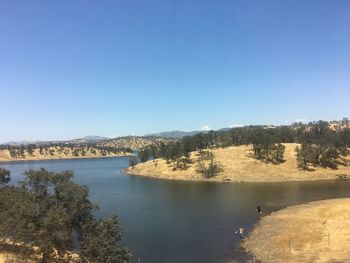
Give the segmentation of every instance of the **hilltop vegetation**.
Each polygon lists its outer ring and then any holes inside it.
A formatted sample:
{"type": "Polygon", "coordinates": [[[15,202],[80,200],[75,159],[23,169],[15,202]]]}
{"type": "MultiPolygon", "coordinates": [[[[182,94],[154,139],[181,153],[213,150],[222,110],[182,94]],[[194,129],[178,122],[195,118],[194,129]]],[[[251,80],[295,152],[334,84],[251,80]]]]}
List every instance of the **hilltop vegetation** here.
{"type": "MultiPolygon", "coordinates": [[[[293,169],[298,170],[313,171],[317,168],[330,168],[335,170],[340,167],[345,167],[350,164],[347,156],[349,152],[350,142],[350,123],[348,119],[344,118],[341,122],[327,122],[323,121],[313,122],[308,124],[296,123],[290,126],[249,126],[232,129],[228,131],[211,131],[190,136],[184,137],[180,140],[168,142],[167,144],[162,143],[158,146],[153,146],[145,147],[139,154],[141,162],[157,159],[158,163],[162,158],[175,175],[177,170],[187,170],[193,163],[198,167],[197,171],[205,177],[213,177],[222,172],[227,175],[226,168],[220,162],[222,161],[219,157],[215,158],[216,154],[213,153],[209,161],[204,162],[195,156],[201,156],[204,151],[212,150],[214,153],[221,153],[220,148],[234,147],[243,147],[246,152],[243,157],[239,157],[242,162],[245,157],[258,160],[262,164],[272,164],[276,166],[283,165],[286,160],[284,151],[288,150],[288,160],[296,163],[293,169]],[[214,171],[208,176],[207,170],[214,171]],[[291,153],[290,145],[294,145],[291,153]]],[[[140,164],[138,169],[128,172],[133,173],[142,174],[141,167],[140,164]]],[[[223,156],[221,157],[225,160],[228,158],[223,156]]],[[[234,148],[230,148],[234,154],[234,148]]],[[[231,166],[228,162],[225,166],[231,166]]],[[[152,173],[157,173],[155,169],[152,173]]]]}
{"type": "Polygon", "coordinates": [[[53,159],[85,158],[104,157],[121,156],[126,155],[132,152],[132,150],[128,148],[119,148],[107,147],[99,146],[95,144],[77,144],[55,143],[49,144],[38,144],[16,145],[0,145],[0,161],[23,160],[30,160],[53,159]]]}
{"type": "Polygon", "coordinates": [[[162,143],[167,143],[169,140],[161,138],[149,137],[144,137],[128,136],[105,140],[100,137],[96,137],[90,138],[90,137],[63,142],[43,142],[20,144],[8,144],[0,145],[0,161],[23,160],[59,159],[80,158],[110,157],[127,155],[136,150],[153,145],[156,146],[162,143]]]}
{"type": "MultiPolygon", "coordinates": [[[[190,153],[189,158],[190,161],[185,169],[174,168],[174,163],[165,161],[166,159],[161,158],[144,162],[127,169],[126,172],[130,174],[163,179],[178,180],[206,181],[227,182],[269,182],[292,181],[318,180],[335,179],[346,177],[350,178],[350,171],[349,166],[339,165],[337,169],[324,168],[319,166],[314,167],[312,171],[305,170],[298,168],[296,147],[301,145],[293,143],[285,143],[284,158],[284,162],[277,164],[254,158],[252,150],[252,145],[233,146],[221,148],[210,149],[214,157],[214,164],[217,163],[220,169],[209,176],[205,173],[201,173],[198,171],[200,159],[200,152],[196,151],[190,153]]],[[[350,159],[348,155],[344,160],[350,163],[350,159]]],[[[208,168],[211,161],[204,161],[208,168]]]]}
{"type": "Polygon", "coordinates": [[[104,141],[97,144],[100,147],[121,148],[129,148],[133,150],[138,150],[149,147],[157,147],[161,145],[162,144],[166,144],[171,140],[164,138],[154,137],[126,136],[104,141]]]}

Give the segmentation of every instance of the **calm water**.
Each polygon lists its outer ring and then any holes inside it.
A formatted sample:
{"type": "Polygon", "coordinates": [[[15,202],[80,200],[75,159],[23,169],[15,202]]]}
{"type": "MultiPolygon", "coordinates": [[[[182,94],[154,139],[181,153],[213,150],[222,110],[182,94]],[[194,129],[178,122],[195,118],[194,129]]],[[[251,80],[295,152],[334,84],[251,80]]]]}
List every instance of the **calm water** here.
{"type": "Polygon", "coordinates": [[[218,262],[245,262],[250,257],[239,251],[239,242],[238,237],[233,235],[233,228],[243,226],[248,232],[256,221],[255,207],[260,204],[266,214],[288,205],[329,198],[350,196],[350,182],[346,181],[287,183],[220,183],[190,182],[179,182],[144,178],[125,175],[120,172],[128,165],[128,160],[125,156],[118,158],[88,159],[42,161],[33,161],[6,163],[0,163],[0,167],[5,167],[11,170],[12,179],[15,183],[23,178],[23,172],[27,169],[37,169],[43,167],[52,171],[73,170],[76,182],[89,186],[91,199],[101,207],[96,216],[105,216],[116,213],[125,229],[123,244],[127,245],[134,255],[133,262],[149,263],[178,262],[182,263],[189,262],[213,263],[218,262]]]}

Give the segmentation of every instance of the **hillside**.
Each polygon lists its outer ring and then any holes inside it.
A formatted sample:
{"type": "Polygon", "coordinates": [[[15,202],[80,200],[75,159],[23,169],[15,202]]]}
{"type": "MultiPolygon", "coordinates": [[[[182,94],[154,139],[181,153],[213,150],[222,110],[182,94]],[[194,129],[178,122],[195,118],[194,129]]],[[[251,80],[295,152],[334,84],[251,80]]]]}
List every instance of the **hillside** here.
{"type": "MultiPolygon", "coordinates": [[[[295,151],[297,144],[294,143],[284,144],[286,146],[284,156],[285,162],[279,165],[269,164],[257,160],[251,157],[251,146],[236,146],[214,149],[215,160],[219,162],[223,165],[224,171],[215,177],[210,179],[206,179],[196,172],[197,164],[196,166],[197,152],[191,153],[191,158],[194,163],[190,165],[187,170],[175,170],[161,158],[154,161],[150,161],[136,165],[134,169],[128,168],[125,172],[131,174],[164,179],[179,180],[210,181],[241,182],[265,182],[290,181],[311,180],[336,179],[338,175],[347,175],[350,179],[350,171],[349,167],[341,166],[336,170],[321,168],[317,168],[313,171],[304,171],[297,168],[296,152],[295,151]]],[[[350,161],[348,156],[348,161],[350,161]]]]}
{"type": "Polygon", "coordinates": [[[119,149],[122,148],[129,148],[133,150],[138,150],[151,145],[158,145],[163,142],[164,143],[168,143],[169,139],[154,137],[147,137],[131,136],[127,136],[125,137],[119,137],[114,139],[108,140],[101,142],[98,143],[97,146],[102,147],[111,147],[119,149]]]}
{"type": "Polygon", "coordinates": [[[87,158],[107,157],[122,156],[130,154],[133,150],[137,150],[149,146],[154,145],[156,146],[169,141],[168,139],[152,137],[140,137],[134,136],[120,137],[113,139],[106,139],[102,137],[92,136],[79,139],[69,140],[71,141],[53,142],[44,142],[17,144],[18,143],[0,145],[0,161],[38,160],[53,159],[87,158]]]}
{"type": "Polygon", "coordinates": [[[130,153],[120,150],[112,150],[97,148],[90,146],[73,147],[59,146],[48,146],[46,147],[37,148],[31,150],[31,154],[28,149],[19,150],[21,149],[16,150],[0,149],[0,161],[10,161],[33,160],[59,159],[85,158],[111,157],[130,155],[130,153]]]}
{"type": "Polygon", "coordinates": [[[317,262],[321,263],[340,262],[349,262],[350,258],[349,244],[350,242],[350,198],[344,198],[342,199],[337,199],[318,201],[286,208],[263,217],[243,244],[249,252],[253,253],[260,262],[317,262]]]}

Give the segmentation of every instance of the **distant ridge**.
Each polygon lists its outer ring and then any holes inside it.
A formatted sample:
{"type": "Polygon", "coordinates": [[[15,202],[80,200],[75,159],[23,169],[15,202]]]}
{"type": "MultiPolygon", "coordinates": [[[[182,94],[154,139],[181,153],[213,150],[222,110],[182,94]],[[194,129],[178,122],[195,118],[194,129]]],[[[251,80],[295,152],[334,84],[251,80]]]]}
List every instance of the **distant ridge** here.
{"type": "MultiPolygon", "coordinates": [[[[208,130],[198,131],[187,131],[189,132],[183,131],[175,130],[173,131],[168,131],[156,133],[149,134],[142,136],[145,137],[159,137],[173,139],[180,139],[186,136],[190,136],[201,133],[206,133],[210,132],[208,130]]],[[[234,128],[225,127],[227,128],[222,128],[218,130],[214,130],[217,131],[228,131],[234,128]]]]}
{"type": "Polygon", "coordinates": [[[0,144],[3,145],[8,145],[17,146],[21,145],[38,144],[45,144],[54,143],[65,142],[63,141],[56,140],[54,141],[30,141],[24,140],[22,141],[13,141],[0,144]]]}
{"type": "Polygon", "coordinates": [[[42,145],[46,144],[59,143],[89,143],[98,142],[106,140],[110,140],[112,138],[107,137],[95,136],[85,136],[85,137],[68,140],[62,140],[42,141],[30,141],[26,140],[14,142],[14,141],[9,142],[5,143],[1,143],[4,145],[22,145],[37,144],[42,145]]]}
{"type": "Polygon", "coordinates": [[[96,136],[86,136],[79,139],[88,140],[95,140],[93,141],[101,140],[105,140],[112,139],[108,137],[96,136]]]}
{"type": "Polygon", "coordinates": [[[108,140],[112,139],[108,137],[94,136],[87,136],[80,138],[71,140],[67,142],[76,143],[90,143],[99,142],[107,140],[108,140]]]}
{"type": "Polygon", "coordinates": [[[149,134],[142,136],[145,137],[159,137],[175,139],[179,139],[186,136],[191,136],[202,132],[204,131],[190,131],[188,132],[175,130],[173,131],[168,131],[157,133],[149,134]]]}
{"type": "MultiPolygon", "coordinates": [[[[0,143],[0,145],[9,145],[16,146],[33,144],[40,145],[56,144],[61,143],[83,144],[92,143],[92,144],[106,142],[107,144],[113,140],[116,145],[120,145],[119,142],[123,141],[122,145],[128,145],[127,141],[131,142],[136,148],[136,145],[147,145],[151,141],[157,139],[173,140],[177,140],[182,138],[186,136],[192,136],[196,134],[202,133],[206,133],[210,132],[206,130],[202,131],[186,131],[175,130],[171,131],[167,131],[156,133],[147,134],[142,136],[136,136],[132,135],[126,136],[122,136],[113,138],[93,135],[69,140],[35,141],[22,140],[17,142],[13,141],[5,143],[0,143]],[[133,144],[135,140],[138,140],[138,143],[133,144]],[[140,139],[145,139],[143,141],[140,139]]],[[[350,126],[349,118],[344,117],[343,120],[337,121],[326,121],[331,129],[342,129],[350,126]]],[[[289,123],[291,124],[277,125],[247,125],[241,126],[243,127],[247,126],[252,127],[273,128],[281,126],[293,126],[291,127],[305,126],[306,127],[316,122],[303,123],[299,122],[289,123]]],[[[234,129],[238,129],[242,127],[237,125],[237,127],[228,127],[219,129],[214,131],[225,132],[234,129]]]]}

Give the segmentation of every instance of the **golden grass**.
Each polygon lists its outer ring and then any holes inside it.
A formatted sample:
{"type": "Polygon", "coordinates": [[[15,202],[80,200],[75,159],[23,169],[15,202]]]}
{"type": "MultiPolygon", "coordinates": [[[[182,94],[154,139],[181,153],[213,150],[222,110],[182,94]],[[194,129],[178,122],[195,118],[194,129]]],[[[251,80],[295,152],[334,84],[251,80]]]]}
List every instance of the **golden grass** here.
{"type": "MultiPolygon", "coordinates": [[[[20,242],[14,242],[10,239],[0,239],[0,263],[13,263],[17,262],[28,263],[37,263],[42,261],[42,255],[38,253],[38,247],[30,247],[20,242]]],[[[64,258],[64,262],[76,262],[79,260],[79,256],[76,252],[70,251],[66,251],[64,258]]],[[[56,250],[52,256],[57,259],[55,262],[58,262],[58,254],[56,250]]]]}
{"type": "MultiPolygon", "coordinates": [[[[219,162],[223,165],[224,171],[215,177],[210,179],[206,179],[196,172],[196,161],[186,170],[178,170],[174,171],[164,160],[160,159],[139,164],[134,169],[130,168],[126,169],[125,172],[131,174],[157,178],[177,180],[212,181],[225,182],[266,182],[289,181],[323,180],[330,179],[336,179],[336,176],[342,174],[347,175],[350,179],[350,171],[349,167],[341,166],[336,170],[321,168],[316,168],[315,171],[303,171],[297,168],[296,152],[295,151],[297,144],[292,143],[288,144],[283,144],[286,146],[284,156],[286,161],[280,165],[268,164],[257,160],[251,157],[251,146],[243,146],[214,149],[215,160],[219,162]],[[158,163],[157,167],[154,163],[158,163]]],[[[191,157],[194,161],[197,158],[196,153],[192,153],[191,157]]]]}
{"type": "Polygon", "coordinates": [[[34,150],[32,155],[29,155],[26,151],[25,154],[25,158],[15,158],[11,157],[10,152],[7,150],[0,150],[0,162],[9,161],[16,161],[45,160],[64,159],[87,158],[113,157],[124,156],[130,155],[130,153],[125,152],[121,152],[116,154],[112,153],[110,153],[105,156],[103,156],[101,152],[97,149],[95,149],[96,153],[94,153],[86,149],[86,153],[85,156],[74,156],[72,151],[70,147],[51,147],[47,149],[53,149],[56,151],[51,155],[48,151],[47,154],[44,150],[43,154],[40,154],[39,149],[34,150]],[[67,154],[64,153],[66,152],[67,154]]]}
{"type": "Polygon", "coordinates": [[[345,198],[341,199],[336,199],[320,201],[289,207],[262,218],[250,235],[245,241],[244,245],[248,251],[252,253],[262,262],[301,262],[305,263],[310,262],[326,263],[337,262],[350,262],[350,198],[345,198]]]}
{"type": "Polygon", "coordinates": [[[0,263],[6,263],[10,261],[15,261],[16,259],[14,255],[7,253],[0,253],[0,263]]]}

